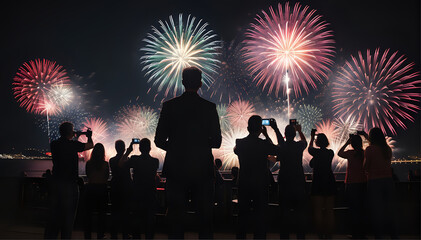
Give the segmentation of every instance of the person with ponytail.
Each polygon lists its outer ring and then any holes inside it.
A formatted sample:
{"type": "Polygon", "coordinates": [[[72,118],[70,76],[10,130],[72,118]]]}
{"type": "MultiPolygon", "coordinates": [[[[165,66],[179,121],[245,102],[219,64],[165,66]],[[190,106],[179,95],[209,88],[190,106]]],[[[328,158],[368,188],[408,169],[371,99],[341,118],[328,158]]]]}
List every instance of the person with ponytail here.
{"type": "Polygon", "coordinates": [[[385,233],[389,233],[392,238],[397,238],[395,226],[393,219],[394,211],[394,198],[395,192],[391,166],[392,156],[392,151],[386,141],[384,134],[380,128],[372,128],[368,135],[369,145],[366,149],[364,155],[364,161],[363,165],[368,177],[368,197],[372,223],[374,234],[376,239],[382,239],[385,233]]]}
{"type": "Polygon", "coordinates": [[[103,239],[105,236],[105,230],[106,210],[108,199],[107,184],[109,176],[109,167],[108,162],[105,161],[105,149],[102,143],[96,143],[92,152],[90,160],[86,164],[86,174],[88,179],[88,183],[86,187],[86,199],[85,203],[86,208],[85,223],[84,235],[85,239],[91,239],[92,218],[93,212],[95,209],[98,213],[97,239],[103,239]]]}
{"type": "Polygon", "coordinates": [[[366,193],[367,181],[365,172],[363,168],[364,154],[362,138],[358,135],[349,135],[351,136],[338,152],[338,156],[347,160],[348,163],[346,171],[345,183],[347,200],[349,205],[349,210],[352,226],[352,239],[361,239],[365,238],[365,233],[364,229],[365,223],[365,214],[364,209],[366,198],[366,193]],[[348,145],[352,145],[352,149],[345,150],[348,145]]]}

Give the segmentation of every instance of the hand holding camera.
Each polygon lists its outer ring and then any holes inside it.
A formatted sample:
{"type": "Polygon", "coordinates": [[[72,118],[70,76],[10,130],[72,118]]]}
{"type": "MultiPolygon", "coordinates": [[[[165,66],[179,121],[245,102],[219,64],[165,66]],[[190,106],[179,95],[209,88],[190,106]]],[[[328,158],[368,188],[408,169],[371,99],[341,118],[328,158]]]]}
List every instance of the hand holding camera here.
{"type": "Polygon", "coordinates": [[[271,126],[274,130],[278,128],[277,125],[276,120],[274,118],[271,118],[267,119],[262,119],[262,125],[265,126],[271,126]]]}
{"type": "Polygon", "coordinates": [[[92,131],[89,127],[86,132],[86,134],[87,138],[92,138],[92,131]]]}
{"type": "Polygon", "coordinates": [[[311,136],[315,136],[315,135],[317,131],[316,129],[312,129],[311,132],[311,136]]]}
{"type": "Polygon", "coordinates": [[[86,132],[78,131],[74,132],[77,138],[79,138],[79,136],[84,135],[89,138],[93,137],[92,136],[92,133],[91,128],[88,128],[86,132]]]}

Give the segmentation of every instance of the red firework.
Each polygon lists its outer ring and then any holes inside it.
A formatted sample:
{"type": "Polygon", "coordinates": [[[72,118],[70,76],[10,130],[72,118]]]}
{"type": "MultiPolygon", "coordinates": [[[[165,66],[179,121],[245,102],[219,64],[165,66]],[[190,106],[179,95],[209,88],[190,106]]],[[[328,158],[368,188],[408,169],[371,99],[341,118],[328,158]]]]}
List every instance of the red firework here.
{"type": "Polygon", "coordinates": [[[406,58],[396,52],[390,55],[388,49],[381,54],[379,49],[375,49],[374,54],[368,49],[365,56],[359,51],[357,57],[351,56],[351,60],[346,62],[340,70],[333,84],[333,89],[332,93],[334,106],[333,109],[338,117],[351,117],[362,123],[367,130],[373,127],[380,127],[384,133],[390,132],[396,134],[395,125],[406,130],[405,120],[415,121],[413,115],[418,113],[420,109],[419,103],[421,95],[420,90],[421,81],[419,77],[419,73],[413,70],[414,63],[406,64],[406,58]]]}
{"type": "Polygon", "coordinates": [[[329,66],[333,64],[331,58],[334,53],[334,49],[332,36],[332,32],[327,29],[328,24],[322,20],[320,15],[316,15],[314,10],[309,10],[308,6],[303,7],[297,2],[292,10],[288,2],[283,6],[279,3],[277,11],[270,7],[268,13],[262,10],[262,15],[258,15],[255,19],[257,23],[252,24],[246,35],[245,45],[248,67],[258,85],[262,84],[264,88],[268,87],[269,94],[274,91],[277,97],[281,89],[286,94],[286,86],[281,81],[287,70],[292,80],[291,82],[295,95],[300,96],[302,88],[307,94],[309,91],[309,85],[316,90],[316,81],[321,83],[326,78],[329,71],[329,66]]]}
{"type": "Polygon", "coordinates": [[[52,88],[54,86],[58,84],[64,85],[68,84],[69,80],[66,72],[62,66],[56,64],[55,62],[44,59],[35,59],[37,60],[24,63],[19,69],[14,78],[13,87],[15,98],[20,102],[20,106],[24,108],[29,112],[39,114],[53,114],[59,109],[53,101],[49,98],[48,94],[52,88]]]}

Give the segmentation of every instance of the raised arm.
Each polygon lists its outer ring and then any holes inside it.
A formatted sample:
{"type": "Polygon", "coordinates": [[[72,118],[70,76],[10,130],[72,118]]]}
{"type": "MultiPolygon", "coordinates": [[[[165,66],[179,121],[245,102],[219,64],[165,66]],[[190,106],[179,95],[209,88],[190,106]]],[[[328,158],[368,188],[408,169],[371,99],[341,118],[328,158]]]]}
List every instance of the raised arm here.
{"type": "Polygon", "coordinates": [[[133,143],[130,143],[130,145],[127,149],[125,153],[123,154],[118,163],[118,165],[121,169],[128,160],[128,158],[129,154],[133,151],[133,143]]]}
{"type": "Polygon", "coordinates": [[[344,158],[346,158],[345,150],[347,146],[351,143],[351,138],[349,138],[346,143],[342,146],[338,153],[338,156],[344,158]]]}
{"type": "Polygon", "coordinates": [[[84,150],[88,150],[93,148],[94,146],[92,138],[92,131],[88,129],[87,132],[86,136],[87,138],[87,143],[85,143],[85,145],[84,150]]]}
{"type": "Polygon", "coordinates": [[[301,129],[301,125],[297,124],[296,126],[295,124],[295,128],[298,133],[299,133],[300,139],[302,141],[306,143],[307,146],[307,142],[305,136],[302,131],[301,129]]]}
{"type": "Polygon", "coordinates": [[[275,120],[276,119],[274,119],[270,121],[270,125],[275,132],[278,144],[278,146],[279,146],[285,142],[283,137],[277,126],[277,124],[275,120]]]}
{"type": "Polygon", "coordinates": [[[267,132],[267,130],[265,126],[262,126],[262,133],[267,141],[271,144],[273,144],[273,143],[269,136],[267,132]]]}

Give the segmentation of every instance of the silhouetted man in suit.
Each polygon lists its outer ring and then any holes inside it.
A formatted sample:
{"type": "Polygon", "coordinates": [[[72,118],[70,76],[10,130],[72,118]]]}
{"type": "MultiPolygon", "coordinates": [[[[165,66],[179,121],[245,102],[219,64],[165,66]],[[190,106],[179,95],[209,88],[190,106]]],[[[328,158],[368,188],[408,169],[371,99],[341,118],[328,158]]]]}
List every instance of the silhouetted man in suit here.
{"type": "Polygon", "coordinates": [[[190,67],[183,70],[182,81],[186,91],[181,95],[164,103],[161,112],[155,136],[155,145],[167,151],[163,168],[163,174],[166,178],[166,189],[168,208],[169,238],[184,238],[184,221],[186,209],[189,193],[196,207],[200,225],[199,238],[213,238],[212,225],[214,175],[214,166],[211,148],[219,148],[222,140],[219,119],[216,109],[216,105],[200,97],[197,92],[202,85],[201,78],[201,71],[195,67],[190,67]]]}

